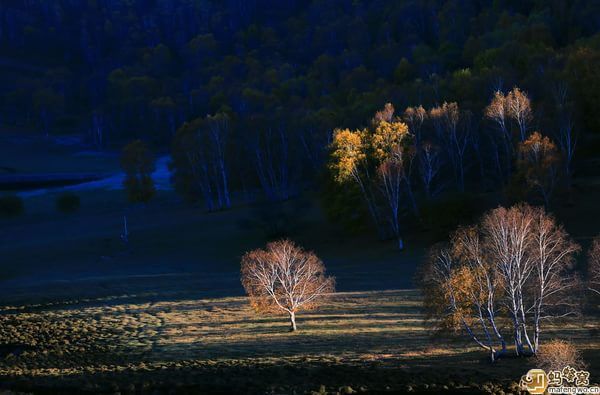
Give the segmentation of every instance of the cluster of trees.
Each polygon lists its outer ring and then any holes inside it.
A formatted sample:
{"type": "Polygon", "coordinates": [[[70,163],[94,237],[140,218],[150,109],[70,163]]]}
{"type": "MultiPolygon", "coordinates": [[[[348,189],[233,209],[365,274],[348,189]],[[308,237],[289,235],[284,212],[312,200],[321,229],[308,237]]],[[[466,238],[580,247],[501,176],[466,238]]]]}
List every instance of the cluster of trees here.
{"type": "MultiPolygon", "coordinates": [[[[600,53],[600,38],[594,17],[599,11],[597,2],[539,0],[491,2],[453,0],[376,2],[372,1],[233,1],[191,0],[157,1],[135,0],[126,2],[94,1],[83,2],[34,0],[0,4],[0,81],[4,88],[0,98],[0,121],[4,125],[38,129],[49,135],[65,132],[79,133],[87,142],[100,148],[113,147],[141,138],[163,151],[171,143],[178,148],[184,139],[223,149],[217,157],[197,152],[194,166],[177,159],[177,182],[186,194],[205,201],[208,208],[227,207],[231,191],[260,189],[270,200],[286,198],[314,179],[324,163],[334,125],[356,130],[387,100],[402,108],[417,102],[430,109],[455,100],[462,107],[451,164],[460,189],[469,182],[460,139],[464,128],[483,129],[482,118],[465,114],[481,114],[494,91],[505,91],[516,84],[527,88],[541,117],[515,119],[524,133],[528,127],[553,135],[574,128],[584,131],[598,130],[600,79],[596,71],[600,53]],[[204,129],[208,114],[228,114],[227,131],[217,143],[208,131],[193,139],[190,130],[204,129]]],[[[553,138],[562,151],[574,152],[574,140],[553,138]]],[[[498,162],[504,177],[508,170],[500,137],[498,162]]],[[[436,149],[446,149],[432,142],[429,160],[435,168],[436,149]]],[[[453,127],[444,116],[436,121],[441,128],[453,127]]],[[[432,171],[432,196],[437,192],[432,171]]],[[[421,112],[417,111],[412,118],[418,123],[421,112]]]]}
{"type": "Polygon", "coordinates": [[[590,252],[589,272],[584,282],[574,269],[575,255],[581,249],[543,208],[520,204],[509,208],[500,207],[487,212],[477,224],[459,228],[452,234],[450,241],[434,248],[421,273],[420,280],[425,297],[425,306],[442,328],[463,331],[476,344],[487,351],[493,361],[507,353],[507,344],[513,344],[516,355],[538,355],[544,323],[550,320],[578,314],[581,306],[581,293],[584,285],[597,293],[600,237],[595,240],[590,252]]]}
{"type": "Polygon", "coordinates": [[[339,129],[334,132],[331,154],[333,160],[331,166],[334,172],[336,180],[341,183],[351,180],[358,186],[373,220],[381,235],[385,235],[385,229],[381,217],[376,195],[374,189],[378,187],[387,204],[389,223],[401,250],[403,246],[403,241],[401,235],[400,220],[403,191],[407,191],[408,195],[412,197],[410,180],[408,179],[412,162],[411,154],[408,150],[410,136],[407,125],[394,116],[394,108],[389,102],[382,111],[377,112],[372,121],[371,127],[355,130],[339,129]]]}
{"type": "Polygon", "coordinates": [[[204,118],[198,118],[192,121],[184,123],[178,130],[174,140],[172,151],[172,161],[173,178],[176,189],[189,200],[194,200],[201,196],[206,204],[206,208],[210,211],[217,209],[225,209],[231,206],[228,166],[226,160],[226,146],[230,131],[230,117],[224,113],[218,113],[213,116],[209,115],[204,118]]]}
{"type": "Polygon", "coordinates": [[[553,192],[561,176],[570,174],[577,136],[572,127],[559,129],[557,139],[568,143],[557,145],[551,138],[533,130],[531,126],[534,115],[531,102],[526,92],[516,87],[507,93],[496,91],[482,116],[485,125],[478,127],[475,114],[469,110],[464,110],[455,102],[445,102],[426,110],[423,106],[407,107],[401,115],[396,116],[393,105],[389,103],[373,117],[368,127],[356,129],[335,129],[330,154],[330,167],[336,181],[343,184],[349,182],[357,186],[380,236],[385,237],[391,233],[403,249],[401,218],[407,214],[419,218],[421,203],[428,203],[446,189],[464,192],[467,187],[472,191],[492,188],[500,192],[510,185],[520,193],[512,198],[537,200],[550,207],[553,192]]]}

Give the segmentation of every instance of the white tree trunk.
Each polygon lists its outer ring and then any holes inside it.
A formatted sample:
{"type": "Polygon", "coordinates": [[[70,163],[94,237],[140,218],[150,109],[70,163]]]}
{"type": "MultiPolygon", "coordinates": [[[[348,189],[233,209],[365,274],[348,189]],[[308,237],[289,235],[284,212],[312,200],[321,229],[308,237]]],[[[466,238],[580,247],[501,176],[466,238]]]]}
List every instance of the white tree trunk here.
{"type": "Polygon", "coordinates": [[[289,313],[290,317],[290,321],[291,325],[290,330],[292,332],[296,331],[297,329],[295,318],[295,312],[291,312],[289,313]]]}

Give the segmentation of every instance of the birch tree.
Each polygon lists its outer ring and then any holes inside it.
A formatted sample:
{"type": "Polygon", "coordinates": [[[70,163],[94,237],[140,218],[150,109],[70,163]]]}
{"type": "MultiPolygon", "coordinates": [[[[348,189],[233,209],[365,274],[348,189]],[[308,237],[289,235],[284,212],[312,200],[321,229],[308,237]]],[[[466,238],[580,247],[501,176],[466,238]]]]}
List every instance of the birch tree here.
{"type": "Polygon", "coordinates": [[[555,86],[553,93],[557,122],[556,132],[556,138],[562,154],[567,185],[570,187],[572,172],[572,164],[578,140],[578,134],[574,127],[572,103],[569,102],[568,86],[564,83],[560,83],[555,86]]]}
{"type": "Polygon", "coordinates": [[[533,353],[537,353],[540,345],[540,335],[542,331],[542,322],[552,318],[575,314],[577,310],[577,302],[570,291],[578,286],[578,279],[571,273],[575,263],[574,255],[580,251],[580,247],[572,240],[562,226],[558,225],[552,216],[548,215],[540,208],[536,208],[531,211],[534,218],[534,231],[530,236],[533,240],[531,254],[534,267],[534,274],[531,287],[528,289],[531,293],[534,331],[533,353]]]}
{"type": "Polygon", "coordinates": [[[325,296],[334,292],[335,284],[334,278],[326,275],[323,263],[314,253],[306,251],[289,240],[282,240],[267,244],[266,249],[259,249],[248,252],[241,259],[241,278],[242,284],[249,297],[251,306],[258,312],[265,313],[283,312],[289,315],[290,323],[290,331],[297,331],[296,313],[301,310],[307,310],[317,308],[323,301],[325,296]]]}
{"type": "Polygon", "coordinates": [[[376,176],[368,159],[369,149],[369,132],[365,129],[356,130],[344,129],[336,129],[334,132],[331,150],[332,161],[330,165],[334,173],[335,179],[338,183],[342,184],[350,180],[357,183],[372,219],[379,232],[380,236],[385,235],[382,228],[381,217],[377,205],[373,188],[373,178],[376,176]]]}
{"type": "Polygon", "coordinates": [[[449,103],[445,102],[441,106],[432,108],[429,113],[433,123],[438,139],[442,142],[445,149],[448,160],[452,166],[455,180],[458,187],[462,192],[464,189],[464,167],[465,155],[468,145],[469,133],[470,129],[467,127],[458,127],[461,120],[461,114],[458,104],[454,102],[449,103]]]}
{"type": "Polygon", "coordinates": [[[528,132],[530,124],[533,119],[533,112],[531,106],[531,102],[526,92],[522,91],[518,87],[514,87],[506,96],[506,103],[509,117],[516,123],[518,128],[520,141],[522,142],[526,140],[528,136],[528,132]]]}
{"type": "Polygon", "coordinates": [[[288,199],[291,193],[293,170],[291,152],[290,132],[282,116],[276,115],[268,118],[258,116],[248,124],[255,130],[249,130],[250,140],[248,146],[259,183],[269,201],[282,201],[288,199]]]}
{"type": "Polygon", "coordinates": [[[519,157],[517,163],[519,170],[523,175],[526,181],[528,188],[539,193],[543,200],[545,207],[549,207],[553,192],[559,176],[560,162],[560,156],[556,145],[547,137],[543,136],[538,132],[534,132],[528,139],[519,144],[519,157]]]}
{"type": "Polygon", "coordinates": [[[409,144],[409,137],[408,126],[398,119],[393,119],[394,107],[388,103],[384,109],[385,117],[380,116],[381,112],[377,113],[373,121],[375,125],[374,132],[371,138],[371,147],[378,165],[379,185],[389,209],[388,219],[400,250],[404,249],[404,243],[401,236],[400,221],[400,208],[405,194],[413,213],[417,213],[416,203],[409,178],[413,157],[409,144]]]}
{"type": "Polygon", "coordinates": [[[486,350],[493,361],[507,352],[507,339],[512,339],[516,356],[536,355],[540,348],[542,328],[545,321],[578,313],[574,295],[579,283],[573,271],[574,255],[580,250],[560,225],[541,208],[522,205],[507,208],[500,207],[485,214],[477,225],[458,229],[452,236],[448,245],[434,250],[424,272],[424,290],[426,305],[444,327],[463,330],[478,345],[486,350]],[[504,333],[504,322],[510,322],[509,332],[504,333]]]}
{"type": "Polygon", "coordinates": [[[227,141],[230,125],[230,117],[222,112],[214,115],[209,115],[205,118],[198,118],[183,124],[178,130],[173,143],[171,168],[174,170],[173,177],[176,189],[192,202],[202,196],[208,211],[226,209],[231,206],[229,186],[229,172],[227,164],[227,141]]]}
{"type": "Polygon", "coordinates": [[[441,186],[435,184],[436,182],[443,163],[439,147],[429,142],[424,142],[418,152],[419,175],[423,186],[426,198],[430,199],[436,196],[441,191],[441,186]]]}
{"type": "Polygon", "coordinates": [[[497,171],[501,178],[508,177],[511,171],[512,151],[512,140],[510,132],[508,128],[509,116],[509,110],[506,96],[499,90],[495,92],[490,104],[484,109],[484,116],[494,124],[498,135],[490,138],[493,148],[494,161],[497,171]],[[499,146],[503,147],[503,153],[501,156],[499,146]]]}
{"type": "Polygon", "coordinates": [[[531,247],[532,241],[529,235],[532,231],[532,217],[529,213],[529,206],[516,206],[509,209],[500,207],[484,215],[482,222],[482,229],[486,242],[486,249],[489,256],[494,257],[495,271],[501,276],[504,297],[503,304],[507,311],[512,325],[516,355],[524,355],[524,341],[532,348],[527,326],[525,324],[525,309],[523,298],[526,284],[533,272],[533,264],[527,252],[531,247]]]}
{"type": "Polygon", "coordinates": [[[407,107],[403,114],[403,119],[408,126],[410,132],[414,137],[416,146],[420,147],[422,140],[422,127],[424,122],[427,117],[427,112],[421,104],[417,107],[407,107]]]}
{"type": "Polygon", "coordinates": [[[230,126],[230,119],[228,115],[224,113],[217,113],[216,115],[207,115],[207,123],[209,136],[211,143],[211,148],[213,159],[212,163],[216,180],[219,206],[223,208],[231,208],[231,201],[229,191],[228,170],[226,164],[226,144],[230,126]]]}
{"type": "Polygon", "coordinates": [[[426,307],[438,317],[443,327],[456,331],[464,330],[471,340],[489,353],[492,362],[506,353],[506,343],[497,323],[497,317],[499,308],[496,301],[500,289],[499,279],[489,261],[483,259],[482,247],[479,233],[476,227],[458,229],[452,237],[449,245],[434,250],[429,259],[428,268],[425,272],[425,279],[424,284],[426,307]]]}

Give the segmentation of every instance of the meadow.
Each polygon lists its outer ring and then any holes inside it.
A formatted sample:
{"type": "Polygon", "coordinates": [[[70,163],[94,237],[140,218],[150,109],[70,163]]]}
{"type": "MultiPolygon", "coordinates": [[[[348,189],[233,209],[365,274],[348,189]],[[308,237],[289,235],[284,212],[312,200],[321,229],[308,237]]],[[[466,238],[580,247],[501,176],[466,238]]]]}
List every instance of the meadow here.
{"type": "MultiPolygon", "coordinates": [[[[43,389],[45,393],[60,393],[78,388],[83,393],[167,393],[175,387],[179,393],[191,393],[195,391],[261,393],[353,393],[352,391],[374,393],[436,393],[447,391],[470,393],[516,393],[516,383],[522,374],[535,365],[535,361],[508,358],[491,365],[483,353],[463,341],[433,331],[423,315],[419,293],[413,290],[336,293],[321,309],[300,314],[298,319],[299,331],[290,334],[285,316],[257,316],[250,308],[245,297],[199,298],[176,298],[157,295],[129,295],[116,299],[76,301],[70,304],[4,306],[0,318],[0,376],[4,385],[20,391],[32,391],[43,389]]],[[[574,319],[556,323],[545,333],[545,338],[571,338],[584,352],[584,357],[591,367],[597,366],[600,345],[596,342],[599,321],[574,319]]]]}
{"type": "MultiPolygon", "coordinates": [[[[186,205],[171,191],[162,191],[147,205],[129,206],[121,190],[85,190],[78,192],[82,203],[78,213],[58,213],[53,203],[61,190],[25,195],[25,215],[0,221],[0,252],[3,260],[0,291],[0,390],[50,394],[75,393],[89,394],[222,393],[410,393],[517,393],[518,378],[536,364],[534,359],[505,358],[492,365],[485,354],[460,336],[436,332],[421,307],[421,297],[414,284],[415,273],[434,237],[435,229],[418,229],[406,236],[407,251],[398,252],[393,243],[379,241],[374,234],[353,234],[327,219],[317,197],[310,194],[284,203],[280,208],[288,217],[284,230],[295,241],[318,254],[336,280],[336,293],[318,310],[298,313],[299,332],[290,334],[286,317],[258,315],[251,309],[240,285],[239,262],[244,251],[263,246],[272,236],[266,231],[259,205],[237,204],[228,211],[206,213],[202,207],[186,205]],[[127,216],[130,235],[127,246],[121,239],[123,216],[127,216]]],[[[554,322],[542,336],[572,340],[582,351],[593,381],[599,378],[598,318],[591,309],[586,316],[554,322]]],[[[581,221],[577,218],[599,218],[593,192],[576,194],[576,204],[562,205],[556,209],[577,241],[586,246],[597,228],[595,221],[581,221]]],[[[104,171],[110,172],[115,162],[106,160],[104,171]]],[[[585,181],[589,192],[596,184],[585,181]]]]}

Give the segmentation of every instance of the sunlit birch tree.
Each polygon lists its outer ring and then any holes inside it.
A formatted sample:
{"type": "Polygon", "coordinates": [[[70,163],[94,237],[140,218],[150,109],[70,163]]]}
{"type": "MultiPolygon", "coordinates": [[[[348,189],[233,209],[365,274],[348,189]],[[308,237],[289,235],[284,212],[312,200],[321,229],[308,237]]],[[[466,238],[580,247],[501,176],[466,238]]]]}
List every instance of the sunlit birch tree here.
{"type": "Polygon", "coordinates": [[[252,307],[257,311],[263,313],[282,312],[288,314],[290,321],[290,331],[297,331],[296,313],[301,310],[313,309],[319,306],[327,295],[334,292],[335,284],[334,278],[325,274],[325,268],[323,263],[314,253],[306,251],[289,240],[282,240],[267,244],[266,249],[256,249],[245,254],[241,261],[241,281],[249,297],[252,307]]]}
{"type": "Polygon", "coordinates": [[[573,271],[574,255],[580,250],[560,225],[541,208],[524,205],[518,205],[507,209],[502,207],[489,211],[477,225],[458,229],[451,238],[449,244],[435,249],[423,271],[422,282],[427,307],[444,327],[464,331],[476,344],[488,352],[492,361],[506,354],[509,340],[514,344],[515,355],[535,355],[540,347],[540,337],[545,321],[578,313],[576,296],[579,283],[573,271]]]}

